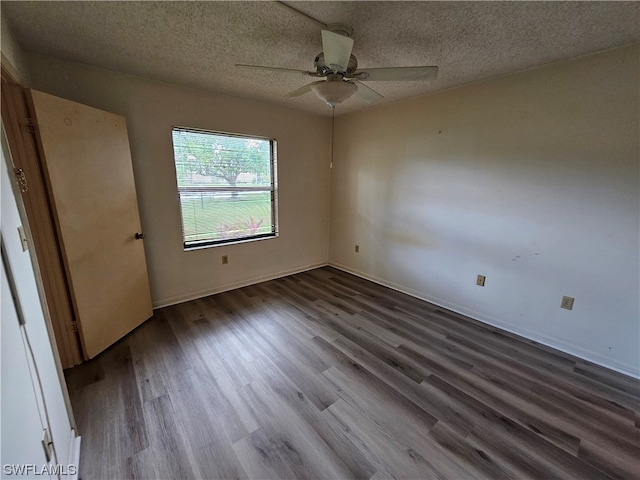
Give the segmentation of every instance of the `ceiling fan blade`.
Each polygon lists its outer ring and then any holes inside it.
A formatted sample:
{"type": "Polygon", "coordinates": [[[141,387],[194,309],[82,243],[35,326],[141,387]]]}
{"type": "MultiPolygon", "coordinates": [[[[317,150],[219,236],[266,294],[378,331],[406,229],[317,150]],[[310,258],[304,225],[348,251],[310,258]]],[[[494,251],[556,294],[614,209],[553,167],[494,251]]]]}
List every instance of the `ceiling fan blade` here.
{"type": "Polygon", "coordinates": [[[297,97],[305,94],[311,91],[312,89],[311,90],[312,85],[316,84],[317,83],[322,83],[325,81],[321,81],[317,82],[313,82],[298,89],[283,96],[288,97],[297,97]]]}
{"type": "Polygon", "coordinates": [[[273,67],[253,65],[240,64],[236,64],[235,67],[242,68],[252,69],[273,71],[280,72],[293,73],[311,76],[320,76],[316,72],[312,72],[303,70],[290,69],[277,67],[273,67]]]}
{"type": "Polygon", "coordinates": [[[438,72],[438,66],[416,66],[412,67],[399,67],[377,68],[365,69],[356,71],[352,76],[359,80],[370,81],[432,81],[436,79],[438,72]]]}
{"type": "Polygon", "coordinates": [[[325,64],[331,67],[334,71],[343,72],[347,69],[354,41],[349,37],[332,32],[328,30],[321,30],[322,38],[324,58],[325,64]]]}
{"type": "Polygon", "coordinates": [[[281,1],[277,1],[276,3],[281,6],[299,15],[304,17],[320,26],[320,28],[325,29],[329,26],[328,25],[297,9],[286,3],[281,1]]]}
{"type": "Polygon", "coordinates": [[[385,97],[381,94],[369,87],[365,84],[359,81],[355,81],[358,88],[356,95],[368,102],[375,102],[385,97]]]}

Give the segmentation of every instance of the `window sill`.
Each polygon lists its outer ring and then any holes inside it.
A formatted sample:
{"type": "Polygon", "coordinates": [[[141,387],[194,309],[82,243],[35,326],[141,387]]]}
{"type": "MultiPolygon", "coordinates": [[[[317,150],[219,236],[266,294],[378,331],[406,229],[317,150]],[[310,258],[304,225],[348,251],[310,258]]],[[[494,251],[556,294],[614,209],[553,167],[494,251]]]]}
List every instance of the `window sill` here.
{"type": "Polygon", "coordinates": [[[183,244],[183,251],[187,252],[195,250],[201,250],[211,248],[255,242],[263,240],[267,240],[277,238],[279,237],[279,233],[275,233],[273,234],[268,234],[261,236],[228,241],[212,243],[204,243],[199,245],[197,244],[187,246],[183,244]]]}

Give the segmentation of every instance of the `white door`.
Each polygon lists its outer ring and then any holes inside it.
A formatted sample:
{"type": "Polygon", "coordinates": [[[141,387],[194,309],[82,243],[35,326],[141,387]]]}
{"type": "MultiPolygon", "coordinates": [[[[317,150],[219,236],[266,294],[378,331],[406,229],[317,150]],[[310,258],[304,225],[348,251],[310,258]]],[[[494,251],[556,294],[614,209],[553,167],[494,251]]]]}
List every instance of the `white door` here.
{"type": "MultiPolygon", "coordinates": [[[[74,468],[61,468],[77,462],[80,437],[76,437],[62,371],[54,353],[55,344],[46,322],[36,279],[33,260],[29,250],[24,251],[19,231],[24,224],[19,211],[14,188],[14,178],[8,167],[8,152],[3,133],[0,181],[1,203],[0,224],[3,264],[2,289],[2,399],[2,475],[6,474],[4,464],[24,462],[26,457],[32,458],[28,463],[42,466],[44,451],[42,444],[42,429],[47,428],[53,445],[51,462],[59,467],[58,473],[69,474],[73,477],[74,468]],[[34,401],[39,414],[32,419],[34,401]],[[17,325],[17,316],[25,321],[24,325],[17,325]],[[35,428],[40,430],[35,440],[32,436],[35,428]],[[39,443],[39,454],[34,447],[34,441],[39,443]],[[11,284],[14,298],[8,293],[11,284]],[[28,391],[32,393],[29,399],[24,398],[28,391]]],[[[42,474],[33,476],[42,479],[42,474]]],[[[64,479],[68,475],[58,475],[64,479]]]]}
{"type": "MultiPolygon", "coordinates": [[[[27,465],[33,465],[40,468],[47,463],[41,440],[45,426],[41,421],[42,414],[35,397],[29,364],[14,302],[12,301],[8,278],[6,274],[3,261],[2,265],[1,292],[2,297],[1,318],[1,347],[2,351],[1,384],[2,394],[1,411],[2,451],[1,449],[2,478],[20,477],[25,478],[35,478],[36,471],[27,471],[27,465]]],[[[40,478],[51,478],[48,474],[40,478]]]]}

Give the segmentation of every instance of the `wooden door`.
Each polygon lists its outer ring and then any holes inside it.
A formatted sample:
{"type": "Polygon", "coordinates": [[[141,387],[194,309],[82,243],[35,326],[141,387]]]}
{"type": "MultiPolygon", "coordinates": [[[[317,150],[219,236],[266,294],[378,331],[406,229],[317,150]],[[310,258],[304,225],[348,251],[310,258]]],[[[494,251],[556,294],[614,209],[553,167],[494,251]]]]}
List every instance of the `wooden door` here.
{"type": "Polygon", "coordinates": [[[128,333],[152,315],[152,311],[146,264],[142,239],[135,238],[141,230],[126,124],[123,117],[78,103],[29,89],[28,96],[54,216],[73,304],[85,355],[90,359],[128,333]]]}

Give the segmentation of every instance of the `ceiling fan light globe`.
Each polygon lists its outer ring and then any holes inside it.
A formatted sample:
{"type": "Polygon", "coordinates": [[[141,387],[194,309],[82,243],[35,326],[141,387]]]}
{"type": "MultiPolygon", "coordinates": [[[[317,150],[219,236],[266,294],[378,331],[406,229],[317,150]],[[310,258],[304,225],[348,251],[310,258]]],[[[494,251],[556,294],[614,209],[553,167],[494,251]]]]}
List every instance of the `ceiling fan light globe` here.
{"type": "Polygon", "coordinates": [[[341,81],[325,81],[312,84],[311,88],[316,95],[322,100],[331,106],[334,107],[351,97],[357,90],[357,85],[351,82],[341,81]]]}

